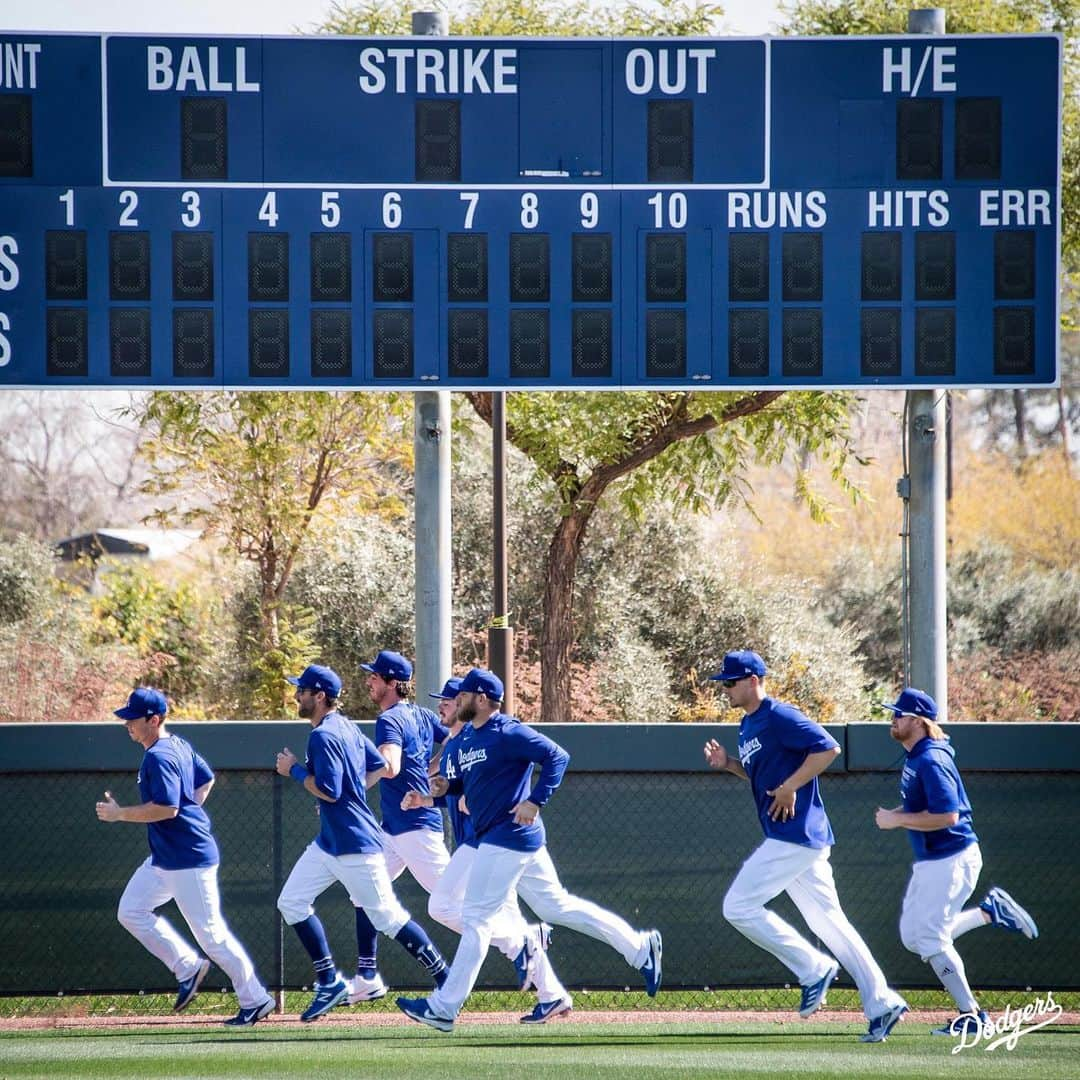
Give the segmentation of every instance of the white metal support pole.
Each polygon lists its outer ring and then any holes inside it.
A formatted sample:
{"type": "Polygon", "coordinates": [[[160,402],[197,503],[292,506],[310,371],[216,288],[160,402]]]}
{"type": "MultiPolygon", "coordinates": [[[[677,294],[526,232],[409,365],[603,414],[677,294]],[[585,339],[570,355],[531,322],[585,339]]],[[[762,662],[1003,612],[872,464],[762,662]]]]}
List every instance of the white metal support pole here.
{"type": "MultiPolygon", "coordinates": [[[[948,715],[946,552],[946,458],[947,424],[946,394],[943,389],[908,390],[907,429],[910,489],[910,528],[907,540],[910,586],[908,626],[910,671],[905,673],[908,683],[931,694],[939,706],[939,720],[944,722],[948,715]]],[[[914,34],[945,34],[945,9],[909,10],[908,32],[914,34]]]]}
{"type": "MultiPolygon", "coordinates": [[[[448,391],[416,391],[414,397],[415,514],[415,608],[416,630],[415,681],[418,699],[440,688],[452,670],[451,589],[452,578],[451,519],[451,418],[450,395],[448,391]]],[[[442,12],[413,12],[411,29],[415,35],[444,36],[448,35],[448,17],[442,12]]]]}

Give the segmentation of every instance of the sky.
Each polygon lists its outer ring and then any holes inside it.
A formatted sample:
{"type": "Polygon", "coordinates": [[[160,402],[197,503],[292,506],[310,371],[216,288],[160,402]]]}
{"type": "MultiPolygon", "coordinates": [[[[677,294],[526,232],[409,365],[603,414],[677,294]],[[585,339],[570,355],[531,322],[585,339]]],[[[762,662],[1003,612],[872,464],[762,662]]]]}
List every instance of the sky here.
{"type": "MultiPolygon", "coordinates": [[[[83,31],[102,31],[219,34],[288,34],[307,31],[324,20],[331,7],[331,0],[186,0],[168,5],[158,0],[95,0],[91,3],[79,3],[75,0],[4,0],[0,7],[0,30],[83,31]]],[[[770,26],[781,18],[775,0],[722,0],[728,24],[734,34],[759,35],[769,32],[770,26]]],[[[416,10],[429,6],[418,0],[416,10]]]]}

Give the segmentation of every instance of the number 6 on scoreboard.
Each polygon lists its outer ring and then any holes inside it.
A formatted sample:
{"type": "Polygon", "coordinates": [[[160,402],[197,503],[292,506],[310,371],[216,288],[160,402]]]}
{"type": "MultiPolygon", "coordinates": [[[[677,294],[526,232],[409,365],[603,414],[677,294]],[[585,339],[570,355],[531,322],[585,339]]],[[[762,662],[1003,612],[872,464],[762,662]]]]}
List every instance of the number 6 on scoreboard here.
{"type": "Polygon", "coordinates": [[[474,216],[479,198],[479,192],[471,191],[473,192],[461,192],[459,195],[460,200],[467,203],[463,227],[467,230],[472,229],[474,216]]]}

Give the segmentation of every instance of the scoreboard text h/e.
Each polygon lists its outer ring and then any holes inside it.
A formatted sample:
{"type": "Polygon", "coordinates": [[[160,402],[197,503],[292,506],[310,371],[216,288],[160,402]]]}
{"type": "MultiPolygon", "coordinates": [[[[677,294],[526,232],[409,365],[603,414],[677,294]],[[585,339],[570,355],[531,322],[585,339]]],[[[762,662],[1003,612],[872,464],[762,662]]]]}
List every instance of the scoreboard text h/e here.
{"type": "Polygon", "coordinates": [[[695,388],[1048,385],[1057,379],[1060,192],[1061,39],[1055,35],[777,39],[201,38],[0,33],[0,386],[695,388]]]}

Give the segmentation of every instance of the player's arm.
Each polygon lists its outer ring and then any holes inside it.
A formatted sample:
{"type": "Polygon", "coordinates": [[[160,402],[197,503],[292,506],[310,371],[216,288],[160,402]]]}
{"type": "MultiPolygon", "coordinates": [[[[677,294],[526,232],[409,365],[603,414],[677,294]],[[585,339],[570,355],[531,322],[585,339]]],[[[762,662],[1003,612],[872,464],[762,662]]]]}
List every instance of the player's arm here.
{"type": "Polygon", "coordinates": [[[177,806],[168,806],[152,802],[131,806],[122,806],[117,803],[111,792],[106,791],[104,800],[96,803],[96,813],[99,820],[110,823],[120,821],[135,823],[152,823],[175,818],[180,810],[177,806]]]}
{"type": "Polygon", "coordinates": [[[386,761],[385,772],[385,777],[390,780],[400,774],[401,766],[402,750],[400,744],[388,743],[378,745],[378,751],[386,761]]]}
{"type": "Polygon", "coordinates": [[[429,795],[425,795],[417,791],[411,790],[401,799],[400,808],[403,812],[423,808],[430,808],[435,806],[435,799],[429,795]]]}
{"type": "Polygon", "coordinates": [[[300,782],[306,791],[313,796],[322,801],[333,803],[337,801],[338,796],[323,790],[319,785],[314,774],[308,771],[307,767],[299,762],[295,755],[287,747],[277,754],[275,767],[278,774],[284,777],[289,777],[300,782]]]}
{"type": "Polygon", "coordinates": [[[711,739],[704,745],[704,757],[711,768],[728,771],[733,775],[744,780],[749,779],[739,760],[728,755],[725,748],[715,739],[711,739]]]}
{"type": "Polygon", "coordinates": [[[516,749],[524,759],[540,765],[540,773],[528,798],[518,803],[512,810],[516,824],[531,825],[535,820],[541,808],[548,801],[560,784],[569,762],[569,754],[552,740],[525,725],[520,725],[510,736],[504,734],[503,738],[512,738],[516,749]]]}
{"type": "Polygon", "coordinates": [[[841,751],[837,744],[829,748],[809,753],[799,768],[777,787],[766,792],[774,798],[768,812],[772,820],[786,820],[794,815],[797,791],[826,770],[841,751]]]}
{"type": "Polygon", "coordinates": [[[901,808],[891,809],[878,808],[875,815],[875,822],[879,828],[885,830],[903,828],[923,832],[930,832],[954,826],[959,822],[959,813],[955,811],[934,813],[927,810],[916,812],[905,811],[901,808]]]}
{"type": "Polygon", "coordinates": [[[208,797],[214,785],[214,779],[211,779],[194,790],[193,795],[193,799],[198,805],[202,806],[208,797]]]}
{"type": "Polygon", "coordinates": [[[383,766],[375,770],[365,773],[365,788],[369,790],[380,780],[387,777],[387,769],[383,766]]]}

